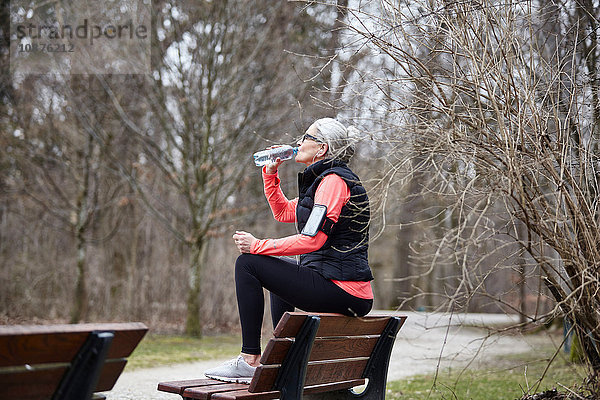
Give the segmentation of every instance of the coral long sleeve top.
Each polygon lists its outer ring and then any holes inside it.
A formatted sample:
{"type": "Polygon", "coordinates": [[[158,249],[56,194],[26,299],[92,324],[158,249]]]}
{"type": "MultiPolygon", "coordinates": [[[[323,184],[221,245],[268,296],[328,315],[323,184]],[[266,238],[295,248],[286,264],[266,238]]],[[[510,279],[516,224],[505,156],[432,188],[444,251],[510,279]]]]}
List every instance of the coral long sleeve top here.
{"type": "MultiPolygon", "coordinates": [[[[250,253],[275,256],[290,256],[304,254],[315,251],[321,248],[327,240],[327,235],[320,230],[315,237],[298,234],[276,239],[268,239],[256,240],[252,245],[250,253]]],[[[335,174],[330,174],[322,179],[315,193],[315,204],[327,206],[327,218],[331,219],[334,223],[338,221],[342,208],[350,198],[350,191],[342,178],[335,174]]],[[[274,216],[277,221],[287,223],[296,223],[296,208],[298,199],[288,200],[280,186],[280,180],[277,173],[273,174],[266,173],[266,168],[263,169],[264,192],[274,216]]],[[[373,294],[370,282],[354,281],[331,281],[348,293],[356,297],[367,299],[373,299],[373,294]]]]}

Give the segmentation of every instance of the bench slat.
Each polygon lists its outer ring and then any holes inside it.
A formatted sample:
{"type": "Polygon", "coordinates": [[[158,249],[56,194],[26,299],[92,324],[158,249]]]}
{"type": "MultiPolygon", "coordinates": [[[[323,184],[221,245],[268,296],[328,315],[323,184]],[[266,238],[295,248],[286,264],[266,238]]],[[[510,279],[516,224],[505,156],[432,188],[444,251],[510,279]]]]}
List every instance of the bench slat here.
{"type": "Polygon", "coordinates": [[[0,367],[40,364],[45,363],[70,362],[77,353],[92,331],[114,331],[115,335],[107,357],[109,359],[128,357],[148,330],[143,323],[109,323],[104,324],[47,325],[43,326],[0,326],[0,367]]]}
{"type": "Polygon", "coordinates": [[[99,392],[112,390],[117,380],[123,371],[127,363],[127,359],[118,359],[116,360],[106,360],[101,372],[98,382],[94,391],[99,392]]]}
{"type": "Polygon", "coordinates": [[[205,379],[187,380],[164,382],[158,384],[158,390],[161,391],[178,394],[182,395],[185,390],[189,388],[196,387],[215,385],[221,385],[225,382],[214,380],[215,379],[203,378],[205,379]]]}
{"type": "MultiPolygon", "coordinates": [[[[318,361],[334,359],[339,359],[355,357],[369,357],[379,337],[378,335],[367,335],[365,336],[326,338],[316,338],[313,345],[309,359],[309,361],[318,361]]],[[[266,365],[277,364],[281,364],[293,342],[290,338],[274,338],[269,341],[261,358],[261,364],[266,365]]]]}
{"type": "MultiPolygon", "coordinates": [[[[53,368],[25,371],[8,374],[4,374],[0,373],[0,399],[39,399],[50,398],[58,386],[67,368],[68,367],[60,365],[53,368]]],[[[107,391],[112,389],[116,381],[126,364],[126,360],[120,360],[118,361],[109,362],[104,365],[95,391],[107,391]]]]}
{"type": "Polygon", "coordinates": [[[0,375],[0,398],[5,399],[20,399],[24,400],[35,399],[50,398],[56,389],[67,367],[62,367],[49,370],[39,371],[27,371],[16,373],[10,375],[4,374],[0,375]]]}
{"type": "MultiPolygon", "coordinates": [[[[217,393],[210,396],[211,400],[266,400],[279,398],[281,392],[277,391],[273,391],[254,393],[250,392],[247,390],[239,390],[237,391],[232,391],[217,393]]],[[[363,385],[366,381],[363,379],[356,379],[358,380],[345,381],[306,387],[303,392],[304,395],[320,393],[337,390],[349,389],[358,386],[363,385]]]]}
{"type": "Polygon", "coordinates": [[[359,358],[348,361],[344,360],[336,361],[321,361],[309,363],[305,382],[305,386],[321,385],[338,381],[344,381],[362,378],[363,373],[368,361],[368,357],[359,358]]]}
{"type": "MultiPolygon", "coordinates": [[[[312,361],[308,363],[305,383],[305,387],[310,386],[326,384],[341,381],[347,381],[361,378],[369,358],[367,357],[360,357],[351,359],[320,361],[312,361]]],[[[261,365],[257,369],[249,389],[253,393],[272,390],[279,371],[279,365],[261,365]]]]}
{"type": "Polygon", "coordinates": [[[304,390],[303,394],[314,394],[321,393],[338,390],[349,389],[366,384],[365,383],[365,379],[356,379],[352,380],[344,381],[330,383],[326,384],[307,386],[304,390]]]}
{"type": "Polygon", "coordinates": [[[244,400],[248,399],[257,400],[263,400],[278,399],[280,395],[280,391],[270,391],[255,393],[250,392],[246,389],[247,390],[241,390],[233,391],[218,393],[211,395],[211,400],[244,400]]]}
{"type": "MultiPolygon", "coordinates": [[[[317,337],[346,336],[369,335],[377,335],[383,330],[390,318],[388,317],[368,316],[357,318],[344,316],[340,314],[319,314],[320,322],[317,337]]],[[[296,312],[284,314],[274,331],[273,336],[276,338],[293,337],[297,334],[305,319],[311,313],[296,312]]]]}
{"type": "Polygon", "coordinates": [[[0,336],[39,334],[53,334],[59,332],[69,333],[84,332],[89,332],[97,330],[126,330],[147,329],[146,325],[140,322],[116,322],[114,323],[91,323],[69,324],[34,325],[0,325],[0,336]]]}
{"type": "Polygon", "coordinates": [[[211,385],[199,387],[195,387],[187,389],[183,392],[182,397],[187,398],[205,400],[209,400],[214,392],[215,393],[246,389],[249,385],[234,383],[223,383],[219,385],[211,385]]]}

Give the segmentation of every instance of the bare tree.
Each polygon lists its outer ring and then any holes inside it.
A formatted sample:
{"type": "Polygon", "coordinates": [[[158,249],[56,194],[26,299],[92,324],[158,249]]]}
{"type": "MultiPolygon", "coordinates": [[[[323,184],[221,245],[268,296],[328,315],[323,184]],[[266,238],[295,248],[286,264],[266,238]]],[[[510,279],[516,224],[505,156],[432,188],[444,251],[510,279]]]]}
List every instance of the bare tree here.
{"type": "Polygon", "coordinates": [[[290,125],[287,119],[297,96],[305,91],[303,84],[291,89],[291,80],[296,81],[284,49],[303,43],[304,38],[288,35],[301,11],[294,5],[261,1],[234,3],[219,1],[199,4],[195,2],[161,3],[156,16],[157,29],[153,41],[155,70],[144,86],[143,102],[148,108],[145,118],[135,119],[123,110],[122,103],[108,84],[105,88],[128,130],[136,136],[144,148],[138,171],[158,171],[162,182],[181,197],[182,202],[173,203],[161,197],[165,193],[153,191],[147,174],[141,174],[130,181],[148,208],[179,241],[186,244],[190,251],[186,328],[187,333],[198,336],[202,334],[201,307],[203,297],[201,292],[202,266],[206,261],[206,251],[210,238],[219,225],[243,211],[247,211],[250,204],[244,204],[243,189],[248,180],[246,167],[251,163],[250,154],[260,141],[272,136],[279,128],[290,125]]]}
{"type": "Polygon", "coordinates": [[[206,317],[207,326],[199,319],[203,311],[235,307],[235,301],[217,302],[232,291],[214,284],[230,270],[214,272],[218,267],[211,264],[208,278],[202,275],[205,262],[233,264],[227,246],[233,226],[261,224],[257,203],[266,213],[258,169],[249,174],[252,151],[274,141],[291,140],[307,126],[302,106],[310,94],[310,84],[298,78],[319,70],[322,59],[310,60],[295,57],[311,48],[319,48],[329,28],[316,21],[320,15],[307,12],[297,4],[262,1],[237,2],[153,1],[152,75],[20,76],[2,88],[14,91],[15,101],[5,108],[10,115],[1,114],[3,131],[0,140],[6,152],[0,153],[1,175],[1,236],[14,238],[12,242],[2,242],[3,260],[11,267],[3,270],[2,316],[20,317],[13,304],[27,305],[23,318],[38,317],[39,305],[49,303],[53,318],[65,318],[65,304],[73,302],[72,319],[133,317],[163,324],[179,323],[187,302],[187,331],[198,335],[202,328],[216,330],[235,325],[232,317],[206,317]],[[86,303],[105,305],[91,309],[86,318],[86,303]],[[200,292],[207,285],[216,286],[200,292]]]}
{"type": "Polygon", "coordinates": [[[70,80],[57,79],[41,76],[32,76],[21,81],[13,104],[19,111],[6,135],[11,141],[10,159],[14,169],[11,175],[12,189],[29,199],[32,215],[23,214],[23,218],[33,224],[35,218],[40,218],[60,234],[71,238],[74,248],[76,265],[74,269],[75,285],[70,321],[75,322],[88,318],[88,243],[101,243],[109,239],[118,227],[118,219],[113,219],[111,227],[104,231],[98,231],[97,226],[109,209],[117,206],[119,199],[129,189],[122,179],[113,180],[109,176],[116,176],[110,166],[112,150],[116,140],[109,126],[111,121],[103,105],[102,88],[94,77],[77,76],[70,80]]]}
{"type": "Polygon", "coordinates": [[[447,294],[451,304],[470,299],[483,282],[472,278],[478,266],[489,254],[478,260],[468,256],[486,240],[509,238],[499,250],[519,256],[509,241],[520,244],[541,269],[545,283],[556,300],[557,308],[572,320],[585,351],[592,375],[596,380],[600,371],[600,273],[600,212],[599,207],[600,163],[598,127],[598,99],[596,26],[600,10],[591,4],[569,3],[547,5],[543,2],[495,2],[461,3],[440,1],[416,2],[390,2],[383,0],[376,12],[357,9],[352,11],[360,22],[349,25],[373,51],[385,55],[393,73],[376,77],[371,81],[380,88],[392,87],[392,91],[382,90],[386,100],[396,110],[392,134],[382,139],[390,144],[403,139],[413,152],[396,153],[395,162],[388,164],[390,171],[400,171],[408,160],[418,157],[424,162],[412,163],[412,173],[426,172],[432,183],[427,189],[454,202],[450,209],[456,215],[456,225],[447,230],[438,249],[450,246],[459,269],[459,282],[454,292],[447,294]],[[525,227],[526,235],[520,233],[520,223],[525,227]]]}

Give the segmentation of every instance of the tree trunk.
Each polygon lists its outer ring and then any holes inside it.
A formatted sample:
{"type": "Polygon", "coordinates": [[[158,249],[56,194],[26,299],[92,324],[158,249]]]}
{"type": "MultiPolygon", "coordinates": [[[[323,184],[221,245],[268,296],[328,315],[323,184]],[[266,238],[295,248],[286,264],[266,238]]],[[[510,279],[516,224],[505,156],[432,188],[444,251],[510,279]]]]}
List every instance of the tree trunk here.
{"type": "MultiPolygon", "coordinates": [[[[394,281],[393,290],[396,300],[393,305],[395,307],[399,306],[404,309],[410,304],[411,288],[412,276],[412,270],[410,262],[410,242],[415,238],[414,225],[411,224],[412,220],[407,218],[408,223],[398,231],[396,243],[396,255],[395,266],[393,276],[394,281]]],[[[403,209],[407,215],[411,210],[410,206],[404,205],[403,209]]]]}
{"type": "Polygon", "coordinates": [[[87,252],[86,245],[81,233],[77,235],[77,276],[74,300],[70,323],[77,323],[84,319],[87,313],[87,300],[86,277],[86,254],[87,252]]]}
{"type": "MultiPolygon", "coordinates": [[[[524,324],[526,321],[527,312],[526,307],[526,270],[525,249],[521,248],[517,257],[518,282],[519,304],[519,310],[520,314],[519,319],[521,324],[524,324]]],[[[523,244],[527,237],[527,233],[526,228],[522,222],[518,221],[516,222],[517,226],[518,238],[523,244]]]]}
{"type": "MultiPolygon", "coordinates": [[[[138,268],[138,249],[140,234],[138,230],[134,229],[132,233],[132,240],[129,246],[130,255],[127,267],[127,307],[129,315],[135,315],[136,311],[135,296],[136,291],[135,290],[136,276],[138,268]]],[[[135,227],[135,221],[138,221],[136,210],[137,205],[133,205],[131,211],[131,218],[134,222],[133,226],[135,227]]]]}
{"type": "Polygon", "coordinates": [[[186,334],[187,334],[193,337],[202,337],[202,322],[200,306],[201,306],[200,298],[201,294],[201,276],[202,264],[204,260],[204,255],[206,248],[206,241],[202,240],[195,243],[192,250],[190,265],[190,284],[187,302],[186,334]]]}
{"type": "Polygon", "coordinates": [[[79,191],[76,204],[76,213],[75,228],[77,247],[77,274],[74,303],[71,315],[71,323],[77,323],[87,317],[87,303],[86,272],[87,247],[84,235],[87,225],[89,216],[88,213],[88,200],[90,181],[89,183],[90,175],[91,159],[93,151],[93,139],[88,136],[83,162],[83,178],[79,187],[79,191]]]}

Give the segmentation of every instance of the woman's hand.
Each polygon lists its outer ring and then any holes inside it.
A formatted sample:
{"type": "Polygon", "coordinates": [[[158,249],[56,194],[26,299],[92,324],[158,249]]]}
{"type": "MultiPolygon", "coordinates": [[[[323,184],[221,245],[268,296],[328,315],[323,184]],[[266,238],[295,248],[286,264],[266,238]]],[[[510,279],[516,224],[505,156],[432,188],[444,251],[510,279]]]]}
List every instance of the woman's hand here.
{"type": "MultiPolygon", "coordinates": [[[[265,170],[267,174],[273,174],[277,173],[278,167],[285,161],[283,161],[278,157],[275,161],[266,165],[265,170]]],[[[267,148],[267,150],[273,149],[274,148],[281,147],[281,145],[275,145],[267,148]]]]}
{"type": "Polygon", "coordinates": [[[240,253],[250,253],[252,245],[257,239],[251,234],[243,231],[237,231],[233,236],[234,241],[240,253]]]}

